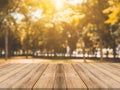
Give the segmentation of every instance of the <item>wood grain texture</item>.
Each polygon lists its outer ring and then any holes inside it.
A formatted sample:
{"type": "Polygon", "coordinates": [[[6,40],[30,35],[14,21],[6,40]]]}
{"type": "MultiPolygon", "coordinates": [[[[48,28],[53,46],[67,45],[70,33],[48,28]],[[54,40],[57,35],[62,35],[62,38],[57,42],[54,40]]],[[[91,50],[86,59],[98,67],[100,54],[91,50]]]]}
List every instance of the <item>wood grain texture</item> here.
{"type": "MultiPolygon", "coordinates": [[[[94,70],[94,72],[93,72],[100,80],[104,82],[104,84],[105,84],[110,88],[108,89],[112,88],[113,89],[120,88],[119,78],[120,78],[120,77],[116,76],[118,75],[115,75],[112,73],[103,68],[99,67],[99,65],[97,64],[90,64],[92,66],[89,66],[89,67],[93,66],[92,67],[94,70]]],[[[105,66],[104,66],[104,67],[108,68],[105,66]]],[[[87,66],[87,65],[86,64],[86,66],[87,66]]],[[[111,68],[111,70],[112,70],[112,69],[111,68]]]]}
{"type": "MultiPolygon", "coordinates": [[[[4,81],[5,80],[11,76],[15,76],[14,75],[15,74],[29,65],[30,64],[25,64],[24,66],[22,63],[21,67],[17,68],[14,68],[14,66],[13,66],[14,70],[10,71],[8,72],[10,73],[7,73],[0,77],[0,82],[4,81]]],[[[17,77],[15,77],[15,78],[16,78],[17,77]]]]}
{"type": "Polygon", "coordinates": [[[119,68],[115,68],[111,66],[109,65],[111,64],[106,64],[102,63],[104,64],[98,64],[98,66],[114,74],[120,77],[120,72],[117,71],[120,71],[120,69],[119,68]]]}
{"type": "Polygon", "coordinates": [[[22,78],[20,78],[22,79],[18,81],[20,82],[15,84],[12,86],[13,89],[18,88],[16,89],[20,89],[23,90],[21,89],[25,90],[23,89],[31,90],[31,88],[33,88],[35,83],[36,83],[41,76],[43,72],[44,72],[48,65],[46,64],[39,64],[37,65],[35,66],[37,67],[32,68],[30,72],[25,76],[22,78]]]}
{"type": "Polygon", "coordinates": [[[67,86],[67,90],[72,89],[76,89],[87,90],[87,88],[83,81],[82,80],[77,73],[73,68],[71,64],[64,64],[64,66],[65,78],[67,86]]]}
{"type": "Polygon", "coordinates": [[[56,68],[55,80],[54,85],[54,90],[66,90],[67,87],[66,86],[65,74],[64,67],[62,64],[58,64],[56,68]]]}
{"type": "Polygon", "coordinates": [[[43,89],[41,90],[47,89],[52,90],[54,86],[55,77],[56,71],[56,69],[57,65],[55,64],[50,64],[50,66],[49,64],[47,68],[42,75],[36,83],[33,89],[34,90],[38,90],[41,89],[39,90],[43,89]]]}
{"type": "Polygon", "coordinates": [[[7,63],[1,63],[0,66],[0,70],[1,70],[10,66],[10,65],[14,65],[13,64],[7,63]]]}
{"type": "Polygon", "coordinates": [[[20,65],[22,64],[10,64],[12,65],[8,65],[6,68],[0,69],[0,77],[6,74],[15,70],[15,69],[25,65],[25,64],[20,65]]]}
{"type": "MultiPolygon", "coordinates": [[[[37,65],[35,64],[30,64],[30,65],[23,69],[22,69],[10,77],[4,81],[0,83],[0,87],[4,88],[8,87],[7,88],[11,89],[13,85],[15,85],[18,81],[19,83],[19,79],[20,80],[26,76],[30,71],[31,73],[31,70],[37,65]],[[12,82],[11,83],[11,81],[12,81],[12,82]]],[[[16,72],[15,70],[14,72],[16,72]]]]}
{"type": "MultiPolygon", "coordinates": [[[[89,69],[82,64],[73,64],[73,66],[76,71],[81,78],[84,82],[86,85],[88,89],[96,89],[94,88],[99,89],[105,88],[105,89],[109,87],[107,86],[96,76],[90,71],[91,69],[94,73],[95,72],[90,66],[89,69]]],[[[87,65],[89,65],[88,63],[87,65]]]]}
{"type": "Polygon", "coordinates": [[[112,63],[83,63],[75,64],[77,63],[71,64],[50,64],[32,63],[22,63],[24,64],[16,63],[6,63],[2,64],[1,62],[0,67],[0,89],[3,90],[95,90],[93,89],[102,90],[119,90],[120,88],[120,64],[112,63]]]}

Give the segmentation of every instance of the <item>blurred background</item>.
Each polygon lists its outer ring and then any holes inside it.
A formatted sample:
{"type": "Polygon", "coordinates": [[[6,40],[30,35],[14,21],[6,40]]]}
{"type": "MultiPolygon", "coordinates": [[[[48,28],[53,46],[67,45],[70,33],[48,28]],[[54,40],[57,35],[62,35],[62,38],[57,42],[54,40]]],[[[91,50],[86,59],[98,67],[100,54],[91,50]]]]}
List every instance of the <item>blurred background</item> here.
{"type": "Polygon", "coordinates": [[[29,55],[30,56],[36,58],[84,58],[98,59],[102,60],[107,59],[119,60],[120,56],[120,0],[0,0],[0,57],[3,58],[7,59],[12,57],[21,56],[25,56],[27,59],[29,55]]]}

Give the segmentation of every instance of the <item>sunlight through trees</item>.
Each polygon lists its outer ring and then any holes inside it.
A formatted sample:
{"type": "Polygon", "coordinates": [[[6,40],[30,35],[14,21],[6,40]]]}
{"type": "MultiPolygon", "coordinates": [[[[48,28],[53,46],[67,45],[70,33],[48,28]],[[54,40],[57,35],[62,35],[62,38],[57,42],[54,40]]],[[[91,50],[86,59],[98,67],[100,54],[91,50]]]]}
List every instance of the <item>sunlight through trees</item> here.
{"type": "Polygon", "coordinates": [[[0,52],[1,56],[7,55],[6,56],[7,59],[9,56],[18,55],[24,55],[28,56],[29,55],[42,56],[46,55],[47,56],[76,56],[87,57],[91,56],[92,57],[100,56],[102,60],[106,54],[107,50],[113,49],[114,50],[110,52],[109,51],[110,55],[114,54],[114,58],[116,58],[120,51],[117,47],[120,43],[120,23],[119,25],[120,17],[120,1],[118,0],[0,0],[0,52]],[[66,52],[69,51],[69,53],[66,52]]]}

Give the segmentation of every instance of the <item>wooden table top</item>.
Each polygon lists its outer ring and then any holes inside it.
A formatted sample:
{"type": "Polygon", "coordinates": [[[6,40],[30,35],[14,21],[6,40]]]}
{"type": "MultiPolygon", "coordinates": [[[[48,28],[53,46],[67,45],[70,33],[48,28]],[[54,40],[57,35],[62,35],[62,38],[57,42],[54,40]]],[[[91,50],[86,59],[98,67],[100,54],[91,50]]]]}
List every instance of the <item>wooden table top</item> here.
{"type": "Polygon", "coordinates": [[[4,90],[2,89],[9,90],[32,90],[91,90],[96,89],[105,90],[103,89],[109,90],[116,90],[116,89],[120,90],[120,64],[118,63],[81,63],[75,64],[77,63],[71,64],[50,64],[32,63],[1,63],[0,66],[0,90],[4,90]]]}

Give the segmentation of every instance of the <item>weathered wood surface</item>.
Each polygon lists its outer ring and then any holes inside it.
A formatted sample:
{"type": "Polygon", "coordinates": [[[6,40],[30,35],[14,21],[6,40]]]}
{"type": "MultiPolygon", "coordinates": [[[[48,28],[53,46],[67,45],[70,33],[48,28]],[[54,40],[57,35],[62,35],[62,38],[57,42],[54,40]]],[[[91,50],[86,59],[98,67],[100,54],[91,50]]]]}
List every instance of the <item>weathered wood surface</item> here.
{"type": "Polygon", "coordinates": [[[0,66],[0,90],[91,90],[95,89],[100,90],[116,90],[116,89],[120,90],[120,64],[114,63],[90,63],[64,64],[50,64],[32,63],[1,63],[0,66]]]}

